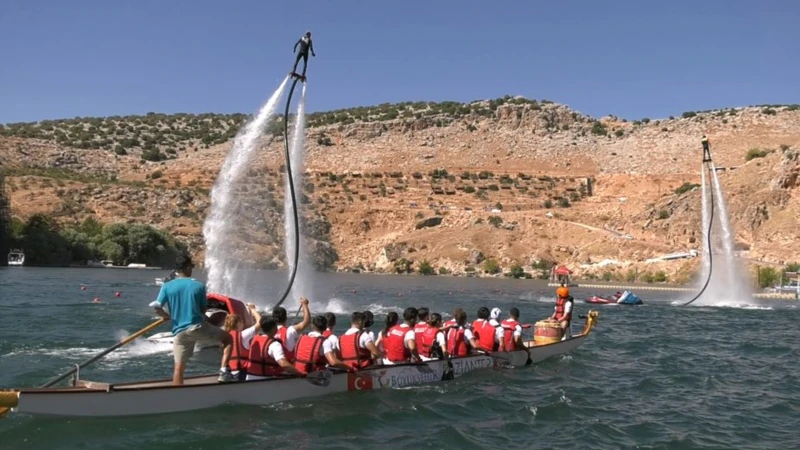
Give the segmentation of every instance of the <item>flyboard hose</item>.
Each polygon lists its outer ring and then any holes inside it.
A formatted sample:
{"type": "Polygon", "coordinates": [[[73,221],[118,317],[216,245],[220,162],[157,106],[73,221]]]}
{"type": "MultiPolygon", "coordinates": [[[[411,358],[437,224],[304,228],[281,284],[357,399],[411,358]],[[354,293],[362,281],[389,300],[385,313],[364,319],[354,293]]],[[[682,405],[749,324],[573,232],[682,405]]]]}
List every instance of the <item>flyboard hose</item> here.
{"type": "Polygon", "coordinates": [[[274,307],[280,306],[287,298],[292,288],[296,277],[299,258],[300,246],[299,218],[296,198],[291,169],[288,129],[289,113],[293,93],[300,78],[295,78],[288,95],[285,107],[284,118],[284,145],[286,164],[286,174],[288,178],[288,183],[292,204],[294,224],[294,252],[292,269],[286,289],[274,307]]]}
{"type": "MultiPolygon", "coordinates": [[[[707,288],[710,282],[713,270],[712,234],[713,223],[715,206],[714,205],[713,176],[713,172],[708,182],[712,185],[709,187],[710,207],[710,214],[707,235],[707,240],[706,244],[708,247],[709,269],[705,283],[699,292],[691,299],[681,306],[686,306],[697,300],[704,292],[707,288]]],[[[712,171],[710,161],[704,168],[703,170],[707,170],[712,171]]]]}

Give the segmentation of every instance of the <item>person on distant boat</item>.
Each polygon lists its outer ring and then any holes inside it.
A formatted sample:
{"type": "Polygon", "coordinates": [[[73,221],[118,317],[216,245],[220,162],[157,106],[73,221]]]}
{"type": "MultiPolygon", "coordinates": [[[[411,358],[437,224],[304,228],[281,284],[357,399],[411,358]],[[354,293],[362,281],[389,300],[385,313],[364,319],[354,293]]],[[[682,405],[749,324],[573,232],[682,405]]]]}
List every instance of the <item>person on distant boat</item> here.
{"type": "Polygon", "coordinates": [[[308,57],[309,50],[313,56],[316,57],[313,47],[313,43],[311,37],[311,32],[307,31],[296,43],[294,46],[293,53],[297,53],[297,55],[292,72],[296,74],[297,66],[302,56],[304,63],[303,70],[301,76],[305,77],[307,67],[308,57]],[[297,50],[298,45],[300,46],[300,50],[298,54],[297,50]]]}
{"type": "Polygon", "coordinates": [[[286,309],[280,306],[273,308],[272,315],[278,324],[278,331],[274,338],[280,339],[286,349],[286,356],[291,362],[294,358],[293,351],[300,333],[302,333],[309,325],[311,321],[311,313],[308,305],[309,301],[304,297],[300,299],[301,309],[303,313],[303,320],[295,325],[287,326],[287,313],[286,309]]]}
{"type": "MultiPolygon", "coordinates": [[[[430,312],[429,308],[425,307],[418,308],[417,316],[417,320],[414,329],[415,335],[423,334],[429,326],[428,321],[430,312]]],[[[419,345],[416,346],[419,348],[419,345]]]]}
{"type": "Polygon", "coordinates": [[[207,308],[206,288],[203,284],[191,278],[193,266],[190,256],[178,256],[175,261],[175,265],[178,275],[176,279],[162,286],[156,301],[155,311],[158,316],[172,321],[174,363],[173,384],[178,385],[183,384],[186,363],[194,353],[195,344],[199,341],[220,341],[223,346],[223,352],[218,380],[222,382],[235,381],[229,367],[233,343],[231,335],[225,331],[206,322],[205,312],[207,308]],[[168,306],[169,314],[163,309],[164,305],[168,306]]]}
{"type": "Polygon", "coordinates": [[[703,149],[703,162],[706,162],[711,161],[710,148],[710,146],[708,138],[704,134],[701,139],[701,141],[703,149]]]}
{"type": "Polygon", "coordinates": [[[399,320],[399,316],[396,312],[392,311],[387,314],[385,328],[379,332],[378,336],[375,342],[380,352],[385,353],[385,349],[384,342],[390,330],[398,324],[399,320]]]}
{"type": "Polygon", "coordinates": [[[278,331],[278,325],[274,318],[267,316],[261,318],[259,324],[263,334],[259,334],[253,338],[248,352],[249,362],[246,369],[247,373],[246,380],[255,380],[287,374],[302,376],[302,373],[295,368],[286,356],[286,348],[280,339],[274,337],[278,331]]]}
{"type": "Polygon", "coordinates": [[[456,325],[447,331],[446,345],[447,352],[450,357],[463,357],[468,355],[472,349],[480,348],[480,345],[474,335],[467,322],[467,316],[462,308],[456,308],[453,312],[453,319],[456,325]]]}
{"type": "Polygon", "coordinates": [[[315,316],[312,321],[312,331],[299,337],[294,353],[295,354],[294,367],[303,374],[307,374],[314,371],[325,369],[326,364],[332,367],[351,371],[355,370],[338,358],[338,352],[336,347],[331,340],[323,336],[323,332],[328,328],[327,322],[324,316],[315,316]]]}
{"type": "Polygon", "coordinates": [[[572,311],[574,300],[567,287],[563,286],[556,289],[557,299],[553,314],[550,318],[559,322],[563,332],[562,340],[570,339],[571,335],[570,324],[571,323],[572,311]]]}
{"type": "Polygon", "coordinates": [[[230,314],[226,317],[223,329],[231,334],[233,342],[232,351],[229,366],[234,377],[240,381],[244,381],[246,377],[246,369],[249,362],[249,350],[252,339],[261,331],[260,324],[261,316],[254,304],[247,303],[248,313],[253,317],[255,324],[244,330],[244,320],[237,314],[230,314]]]}
{"type": "Polygon", "coordinates": [[[404,323],[391,327],[384,338],[385,356],[382,362],[386,365],[405,363],[410,361],[417,362],[421,361],[417,350],[414,331],[414,327],[418,312],[416,308],[408,307],[403,312],[404,323]]]}
{"type": "Polygon", "coordinates": [[[344,363],[356,369],[362,369],[373,365],[373,360],[377,360],[383,356],[376,345],[370,333],[364,328],[367,320],[366,314],[361,312],[354,312],[351,316],[351,328],[346,331],[340,338],[340,342],[341,358],[344,363]]]}
{"type": "Polygon", "coordinates": [[[519,319],[520,312],[515,306],[509,309],[509,318],[502,321],[502,325],[504,333],[504,342],[506,351],[520,350],[525,349],[522,339],[522,328],[519,319]]]}
{"type": "Polygon", "coordinates": [[[428,321],[427,326],[421,334],[415,334],[415,338],[419,355],[423,361],[429,361],[435,359],[443,359],[447,358],[445,333],[441,330],[442,324],[442,316],[438,313],[431,313],[428,321]]]}

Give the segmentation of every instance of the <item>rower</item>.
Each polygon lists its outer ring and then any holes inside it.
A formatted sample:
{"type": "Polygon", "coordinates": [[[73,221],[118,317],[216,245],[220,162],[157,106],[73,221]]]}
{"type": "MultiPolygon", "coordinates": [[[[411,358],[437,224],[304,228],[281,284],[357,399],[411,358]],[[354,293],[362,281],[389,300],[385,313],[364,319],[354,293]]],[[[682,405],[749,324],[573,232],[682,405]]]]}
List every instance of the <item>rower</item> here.
{"type": "Polygon", "coordinates": [[[405,363],[410,361],[419,362],[420,360],[416,345],[414,330],[413,330],[418,312],[416,308],[410,307],[405,309],[403,313],[404,323],[399,325],[395,325],[388,330],[384,339],[385,355],[383,362],[386,365],[405,363]]]}
{"type": "Polygon", "coordinates": [[[346,331],[340,338],[342,361],[349,366],[356,369],[362,369],[373,365],[373,359],[377,359],[383,357],[375,344],[371,335],[364,327],[367,320],[366,314],[361,312],[354,312],[351,316],[351,328],[346,331]]]}
{"type": "Polygon", "coordinates": [[[442,323],[442,316],[438,313],[433,313],[429,315],[429,320],[425,329],[422,334],[415,334],[415,338],[420,357],[424,361],[429,361],[435,359],[442,359],[447,357],[446,352],[446,344],[444,332],[440,330],[442,323]]]}
{"type": "Polygon", "coordinates": [[[522,339],[522,328],[519,322],[519,309],[513,306],[509,311],[510,318],[503,320],[502,325],[504,333],[504,342],[506,351],[519,350],[525,349],[522,339]]]}
{"type": "Polygon", "coordinates": [[[262,333],[254,337],[250,345],[248,354],[249,358],[249,362],[246,369],[247,373],[246,380],[255,380],[278,376],[285,374],[302,375],[289,361],[286,357],[286,350],[284,344],[275,336],[278,332],[278,323],[271,317],[262,317],[259,322],[262,333]]]}
{"type": "Polygon", "coordinates": [[[550,318],[559,322],[562,329],[562,341],[571,338],[571,331],[570,326],[572,314],[573,301],[574,301],[573,297],[570,295],[569,290],[566,286],[562,286],[556,289],[557,299],[553,314],[550,318]]]}
{"type": "Polygon", "coordinates": [[[287,312],[285,308],[278,306],[273,308],[272,315],[278,325],[278,330],[274,337],[282,342],[286,350],[286,356],[290,361],[294,359],[293,349],[296,345],[299,333],[302,333],[308,326],[311,320],[311,315],[308,304],[310,302],[304,297],[299,300],[303,314],[303,320],[295,325],[287,326],[287,312]]]}
{"type": "Polygon", "coordinates": [[[295,356],[294,367],[303,374],[307,374],[313,371],[321,370],[325,369],[327,363],[331,367],[352,371],[355,370],[338,359],[336,347],[329,339],[324,337],[322,333],[328,328],[326,318],[322,315],[313,317],[312,324],[312,331],[299,337],[295,350],[295,356]]]}
{"type": "Polygon", "coordinates": [[[494,343],[493,345],[494,351],[498,351],[502,352],[506,351],[506,348],[504,340],[504,331],[502,326],[500,322],[502,318],[502,311],[498,308],[493,308],[490,314],[490,319],[488,323],[490,325],[494,328],[494,343]]]}
{"type": "MultiPolygon", "coordinates": [[[[415,335],[419,335],[423,333],[427,330],[428,326],[429,312],[431,311],[426,307],[422,307],[418,309],[416,326],[415,324],[414,329],[415,335]]],[[[419,349],[419,344],[417,346],[419,349]]]]}
{"type": "Polygon", "coordinates": [[[232,374],[238,381],[244,381],[246,377],[246,369],[249,361],[248,356],[250,345],[252,340],[261,329],[260,324],[261,316],[254,304],[247,303],[247,308],[248,312],[254,320],[255,324],[247,329],[243,329],[244,323],[242,318],[237,314],[229,314],[226,318],[223,329],[231,334],[233,341],[232,353],[229,365],[232,374]]]}
{"type": "Polygon", "coordinates": [[[478,311],[478,318],[473,322],[472,327],[473,332],[476,336],[477,341],[480,343],[480,348],[485,351],[496,351],[500,349],[500,344],[503,339],[503,335],[502,328],[498,321],[500,314],[499,308],[494,308],[491,313],[486,307],[481,307],[478,311]],[[493,313],[495,317],[490,317],[493,313]]]}
{"type": "Polygon", "coordinates": [[[326,318],[327,327],[322,334],[325,338],[329,340],[334,347],[337,355],[340,357],[340,351],[339,340],[333,331],[335,327],[336,323],[336,314],[329,312],[324,314],[325,320],[326,318]]]}
{"type": "Polygon", "coordinates": [[[450,357],[464,357],[468,355],[471,349],[475,348],[479,348],[479,344],[475,338],[474,334],[469,328],[467,324],[467,316],[462,308],[456,308],[453,312],[453,319],[455,322],[455,327],[451,328],[447,333],[447,352],[450,357]]]}
{"type": "Polygon", "coordinates": [[[379,332],[375,343],[379,350],[383,353],[385,350],[384,342],[388,334],[389,330],[398,324],[399,320],[399,316],[396,312],[392,311],[387,314],[385,328],[379,332]]]}
{"type": "Polygon", "coordinates": [[[369,334],[372,340],[375,341],[375,336],[373,331],[371,331],[371,328],[374,324],[374,314],[368,310],[363,312],[365,319],[363,327],[364,332],[369,334]]]}

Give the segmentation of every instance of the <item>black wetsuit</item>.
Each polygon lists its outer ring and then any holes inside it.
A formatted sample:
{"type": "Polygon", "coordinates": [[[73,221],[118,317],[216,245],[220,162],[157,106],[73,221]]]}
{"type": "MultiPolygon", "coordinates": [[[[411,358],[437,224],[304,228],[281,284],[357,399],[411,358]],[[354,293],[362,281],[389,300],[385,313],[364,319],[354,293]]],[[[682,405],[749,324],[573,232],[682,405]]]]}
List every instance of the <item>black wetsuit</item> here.
{"type": "Polygon", "coordinates": [[[302,36],[297,42],[294,47],[294,51],[296,51],[299,44],[300,50],[297,54],[297,56],[292,72],[296,74],[297,66],[302,56],[304,64],[302,76],[305,76],[306,71],[307,67],[308,55],[309,51],[315,56],[313,47],[313,43],[310,37],[302,36]]]}
{"type": "Polygon", "coordinates": [[[710,150],[709,143],[707,139],[703,139],[702,141],[703,151],[704,152],[703,157],[703,162],[711,161],[710,150]]]}

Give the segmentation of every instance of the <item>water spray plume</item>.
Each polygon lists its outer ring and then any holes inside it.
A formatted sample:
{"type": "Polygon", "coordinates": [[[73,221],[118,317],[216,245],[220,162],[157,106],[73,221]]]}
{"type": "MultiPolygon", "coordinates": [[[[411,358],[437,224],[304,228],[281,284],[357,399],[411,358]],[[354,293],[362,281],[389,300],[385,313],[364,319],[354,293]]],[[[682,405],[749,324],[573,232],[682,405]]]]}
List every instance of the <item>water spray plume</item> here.
{"type": "Polygon", "coordinates": [[[234,291],[245,286],[244,280],[236,279],[245,275],[242,270],[237,270],[239,262],[231,236],[238,222],[231,220],[236,211],[235,187],[249,168],[256,152],[258,141],[270,120],[274,118],[278,103],[288,84],[288,75],[254,118],[237,135],[218,176],[211,193],[211,203],[210,212],[204,223],[203,232],[206,248],[205,261],[208,289],[212,292],[241,296],[243,293],[234,291]]]}

